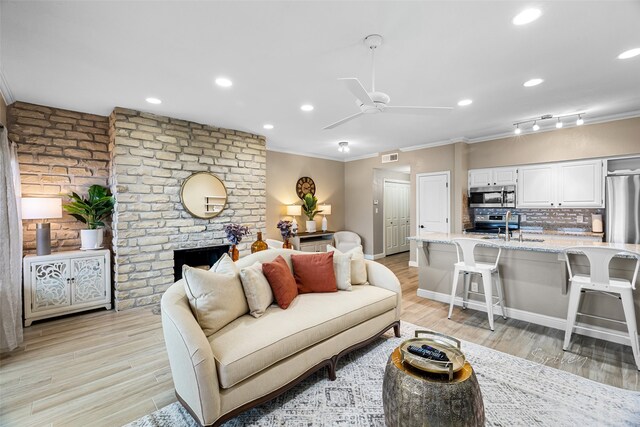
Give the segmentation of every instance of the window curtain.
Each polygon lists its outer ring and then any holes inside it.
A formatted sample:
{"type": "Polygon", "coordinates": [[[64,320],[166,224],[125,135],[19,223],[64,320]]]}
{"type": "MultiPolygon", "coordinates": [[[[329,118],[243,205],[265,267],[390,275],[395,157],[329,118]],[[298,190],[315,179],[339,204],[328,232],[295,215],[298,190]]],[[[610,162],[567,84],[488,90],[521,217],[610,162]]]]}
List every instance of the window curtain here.
{"type": "Polygon", "coordinates": [[[10,144],[8,140],[7,129],[3,127],[0,131],[0,255],[0,325],[0,352],[10,351],[16,348],[21,344],[23,339],[22,318],[22,234],[20,206],[20,185],[19,170],[17,158],[17,148],[15,144],[10,144]]]}

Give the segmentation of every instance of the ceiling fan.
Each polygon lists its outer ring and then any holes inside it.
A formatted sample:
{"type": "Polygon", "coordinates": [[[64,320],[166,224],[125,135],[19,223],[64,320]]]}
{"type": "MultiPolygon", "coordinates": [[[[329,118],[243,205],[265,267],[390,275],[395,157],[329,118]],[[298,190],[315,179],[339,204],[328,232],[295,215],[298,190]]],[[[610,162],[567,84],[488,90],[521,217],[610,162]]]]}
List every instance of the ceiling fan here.
{"type": "Polygon", "coordinates": [[[429,114],[438,111],[447,111],[452,110],[452,107],[405,106],[389,106],[390,98],[386,93],[375,91],[375,51],[382,43],[383,39],[381,35],[373,34],[365,37],[364,41],[365,45],[371,50],[372,58],[372,91],[368,93],[358,78],[339,78],[338,80],[344,82],[346,87],[356,98],[356,103],[359,107],[361,111],[340,120],[325,127],[324,129],[332,129],[356,118],[364,114],[389,113],[404,114],[429,114]]]}

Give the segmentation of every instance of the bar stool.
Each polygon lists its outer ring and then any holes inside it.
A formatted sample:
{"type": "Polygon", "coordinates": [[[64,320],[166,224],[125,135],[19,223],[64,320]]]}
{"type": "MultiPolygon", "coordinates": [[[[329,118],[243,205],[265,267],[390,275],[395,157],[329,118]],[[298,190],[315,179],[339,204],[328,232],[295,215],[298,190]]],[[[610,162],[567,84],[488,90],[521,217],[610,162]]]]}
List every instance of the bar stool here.
{"type": "MultiPolygon", "coordinates": [[[[594,329],[583,326],[575,326],[577,315],[596,318],[613,322],[625,324],[621,321],[582,313],[578,312],[579,303],[583,293],[595,292],[613,297],[621,300],[628,330],[630,343],[637,368],[640,370],[640,356],[638,335],[633,295],[640,265],[640,253],[605,247],[583,246],[565,248],[564,253],[569,275],[569,280],[571,284],[563,350],[568,350],[574,327],[593,331],[594,329]],[[631,282],[625,279],[611,278],[609,272],[610,260],[618,254],[630,256],[637,259],[635,269],[631,282]],[[583,253],[587,258],[590,265],[590,275],[573,274],[568,253],[583,253]]],[[[609,334],[626,338],[625,335],[609,333],[609,334]]]]}
{"type": "Polygon", "coordinates": [[[498,304],[500,305],[502,317],[506,319],[504,304],[504,295],[501,278],[498,270],[498,266],[501,253],[501,247],[493,242],[489,242],[485,240],[468,238],[457,238],[452,240],[456,247],[457,257],[458,261],[454,265],[454,269],[451,298],[448,318],[451,319],[456,293],[457,285],[460,273],[464,273],[463,309],[467,308],[468,295],[471,293],[480,295],[484,294],[490,328],[493,332],[494,324],[493,306],[498,304]],[[474,252],[475,248],[478,244],[498,248],[498,253],[494,264],[477,262],[475,260],[474,252]],[[469,285],[472,274],[480,274],[482,278],[484,293],[474,292],[469,291],[469,285]],[[494,303],[493,288],[493,276],[495,273],[496,279],[497,297],[498,301],[494,303]],[[462,251],[462,260],[460,255],[460,251],[462,251]]]}

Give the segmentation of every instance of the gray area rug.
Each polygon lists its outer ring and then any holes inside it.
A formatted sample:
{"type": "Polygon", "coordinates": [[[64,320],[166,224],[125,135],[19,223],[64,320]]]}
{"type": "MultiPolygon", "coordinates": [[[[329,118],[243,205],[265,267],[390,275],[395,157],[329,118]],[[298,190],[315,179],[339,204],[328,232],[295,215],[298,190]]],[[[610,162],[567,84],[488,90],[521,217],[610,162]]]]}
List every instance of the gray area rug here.
{"type": "MultiPolygon", "coordinates": [[[[603,385],[581,377],[471,343],[463,342],[462,349],[475,370],[483,395],[487,426],[640,426],[640,393],[603,385]]],[[[413,337],[416,326],[402,321],[402,338],[383,337],[374,343],[347,356],[339,362],[336,381],[328,381],[325,369],[313,375],[286,393],[225,423],[225,427],[256,426],[367,426],[384,426],[382,403],[382,385],[385,366],[390,353],[405,339],[413,337]]],[[[189,427],[198,425],[179,403],[173,403],[130,424],[133,427],[189,427]]]]}

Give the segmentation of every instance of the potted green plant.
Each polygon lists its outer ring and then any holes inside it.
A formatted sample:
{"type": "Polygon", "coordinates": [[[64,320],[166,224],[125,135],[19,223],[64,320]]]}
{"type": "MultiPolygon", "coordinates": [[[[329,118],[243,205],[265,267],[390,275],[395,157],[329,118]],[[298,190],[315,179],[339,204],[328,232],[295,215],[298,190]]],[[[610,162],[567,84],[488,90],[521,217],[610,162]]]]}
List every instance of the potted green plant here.
{"type": "Polygon", "coordinates": [[[73,191],[69,196],[71,201],[63,206],[63,209],[79,221],[87,225],[87,229],[81,230],[81,249],[85,250],[101,248],[104,235],[104,220],[113,213],[114,203],[114,199],[108,188],[98,185],[93,185],[88,189],[88,194],[86,200],[73,191]]]}
{"type": "Polygon", "coordinates": [[[304,212],[308,219],[306,222],[306,232],[316,232],[316,223],[314,220],[315,215],[321,212],[317,207],[318,199],[314,195],[310,193],[305,193],[303,200],[302,208],[304,212]]]}

